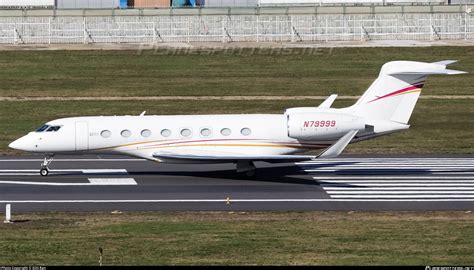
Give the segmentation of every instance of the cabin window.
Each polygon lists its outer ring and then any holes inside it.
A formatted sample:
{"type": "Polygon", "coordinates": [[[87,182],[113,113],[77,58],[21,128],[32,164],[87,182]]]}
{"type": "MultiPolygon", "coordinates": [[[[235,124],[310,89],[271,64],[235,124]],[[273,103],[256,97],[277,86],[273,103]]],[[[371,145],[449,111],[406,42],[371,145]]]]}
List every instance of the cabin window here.
{"type": "Polygon", "coordinates": [[[208,128],[204,128],[202,129],[201,129],[200,133],[203,137],[207,137],[211,135],[212,133],[212,131],[208,128]]]}
{"type": "Polygon", "coordinates": [[[141,131],[141,136],[144,137],[150,137],[151,135],[151,131],[147,129],[145,129],[141,131]]]}
{"type": "Polygon", "coordinates": [[[183,137],[187,137],[191,136],[192,133],[191,130],[186,128],[187,129],[182,129],[180,133],[183,137]]]}
{"type": "Polygon", "coordinates": [[[168,129],[164,129],[161,131],[161,135],[164,137],[169,137],[171,135],[171,131],[168,129]]]}
{"type": "Polygon", "coordinates": [[[107,130],[102,130],[104,131],[100,131],[102,132],[100,133],[103,138],[109,138],[111,135],[111,131],[107,130]]]}
{"type": "Polygon", "coordinates": [[[245,136],[247,136],[251,134],[251,130],[248,128],[242,128],[241,130],[241,134],[245,136]]]}
{"type": "Polygon", "coordinates": [[[120,134],[122,135],[120,136],[127,138],[131,136],[131,131],[129,130],[122,130],[120,134]]]}
{"type": "Polygon", "coordinates": [[[221,133],[223,136],[227,136],[231,135],[231,130],[228,128],[223,128],[222,130],[221,128],[221,133]]]}

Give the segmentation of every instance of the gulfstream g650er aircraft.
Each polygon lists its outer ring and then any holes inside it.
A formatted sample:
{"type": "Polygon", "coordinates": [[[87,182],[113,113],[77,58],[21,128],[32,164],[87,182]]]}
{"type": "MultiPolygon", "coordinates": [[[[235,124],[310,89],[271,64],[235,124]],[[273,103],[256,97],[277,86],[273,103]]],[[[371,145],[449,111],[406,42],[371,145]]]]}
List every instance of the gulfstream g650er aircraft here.
{"type": "Polygon", "coordinates": [[[235,163],[237,172],[243,172],[251,177],[255,172],[254,161],[279,162],[300,161],[338,156],[349,143],[360,141],[391,133],[409,128],[408,122],[419,96],[427,75],[446,74],[461,74],[466,72],[446,69],[446,65],[456,62],[448,60],[432,63],[405,61],[387,62],[382,68],[378,77],[356,103],[350,107],[338,109],[330,107],[338,95],[331,95],[318,107],[304,107],[287,109],[283,114],[191,115],[155,116],[142,114],[138,116],[102,116],[63,118],[51,121],[10,144],[11,148],[44,154],[45,158],[41,166],[40,174],[44,176],[48,175],[48,166],[55,154],[84,154],[88,153],[101,154],[119,154],[137,157],[159,162],[184,163],[235,163]],[[326,149],[316,156],[294,155],[312,149],[326,149]]]}

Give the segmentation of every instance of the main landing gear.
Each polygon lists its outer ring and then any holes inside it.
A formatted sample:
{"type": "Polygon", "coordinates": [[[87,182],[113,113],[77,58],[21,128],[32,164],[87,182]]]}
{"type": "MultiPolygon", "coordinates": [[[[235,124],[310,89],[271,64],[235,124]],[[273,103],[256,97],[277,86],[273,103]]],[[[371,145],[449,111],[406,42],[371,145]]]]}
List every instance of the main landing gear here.
{"type": "Polygon", "coordinates": [[[255,177],[256,173],[256,168],[253,162],[252,161],[240,160],[242,161],[238,161],[236,165],[236,171],[239,173],[243,173],[247,178],[251,178],[255,177]]]}
{"type": "Polygon", "coordinates": [[[54,155],[45,155],[43,163],[41,164],[40,175],[43,176],[47,176],[49,174],[49,170],[48,166],[50,165],[53,160],[54,155]]]}

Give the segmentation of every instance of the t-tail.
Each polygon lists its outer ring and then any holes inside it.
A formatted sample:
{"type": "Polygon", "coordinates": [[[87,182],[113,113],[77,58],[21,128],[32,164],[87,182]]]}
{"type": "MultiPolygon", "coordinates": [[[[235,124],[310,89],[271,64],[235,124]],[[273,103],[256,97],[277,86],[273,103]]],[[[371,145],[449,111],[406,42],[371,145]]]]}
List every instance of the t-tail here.
{"type": "Polygon", "coordinates": [[[437,75],[442,74],[447,75],[462,74],[467,72],[446,69],[446,66],[455,62],[451,60],[430,63],[410,61],[394,61],[386,63],[382,67],[378,77],[356,103],[348,109],[355,115],[360,116],[366,119],[368,125],[374,128],[374,133],[384,133],[409,128],[408,122],[410,118],[428,75],[437,75]]]}

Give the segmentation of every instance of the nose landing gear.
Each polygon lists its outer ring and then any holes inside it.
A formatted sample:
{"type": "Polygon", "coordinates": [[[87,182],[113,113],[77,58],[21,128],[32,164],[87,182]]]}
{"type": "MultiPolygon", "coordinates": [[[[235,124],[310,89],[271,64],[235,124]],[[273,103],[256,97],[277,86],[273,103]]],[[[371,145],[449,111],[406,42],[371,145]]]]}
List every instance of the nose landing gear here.
{"type": "Polygon", "coordinates": [[[55,155],[45,155],[43,163],[41,164],[40,175],[43,176],[47,176],[49,173],[49,169],[48,167],[53,160],[54,156],[55,155]]]}

